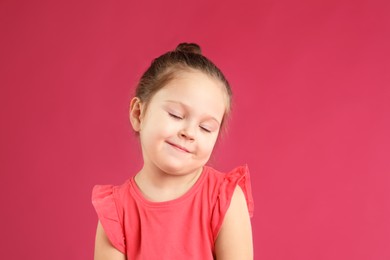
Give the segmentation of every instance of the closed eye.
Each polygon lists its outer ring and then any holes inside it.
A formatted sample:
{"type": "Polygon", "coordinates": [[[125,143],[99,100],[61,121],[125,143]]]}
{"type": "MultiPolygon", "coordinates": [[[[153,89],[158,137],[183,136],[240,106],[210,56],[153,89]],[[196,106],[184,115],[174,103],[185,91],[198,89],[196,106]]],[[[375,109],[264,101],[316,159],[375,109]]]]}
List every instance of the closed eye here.
{"type": "Polygon", "coordinates": [[[211,130],[202,126],[199,127],[204,131],[208,133],[211,133],[211,130]]]}
{"type": "Polygon", "coordinates": [[[170,117],[174,118],[175,119],[179,119],[177,120],[183,119],[183,117],[176,114],[170,113],[168,113],[170,117]]]}

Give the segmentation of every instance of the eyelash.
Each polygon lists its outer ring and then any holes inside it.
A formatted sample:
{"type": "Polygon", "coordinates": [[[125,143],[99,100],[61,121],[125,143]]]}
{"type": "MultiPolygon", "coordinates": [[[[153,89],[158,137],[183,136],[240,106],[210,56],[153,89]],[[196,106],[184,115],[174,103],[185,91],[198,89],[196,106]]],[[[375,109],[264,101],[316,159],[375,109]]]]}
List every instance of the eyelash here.
{"type": "Polygon", "coordinates": [[[179,120],[183,119],[183,117],[175,114],[169,113],[168,112],[169,116],[170,116],[175,119],[179,120]]]}
{"type": "Polygon", "coordinates": [[[200,127],[201,129],[207,133],[211,133],[212,132],[208,129],[201,126],[200,127]]]}

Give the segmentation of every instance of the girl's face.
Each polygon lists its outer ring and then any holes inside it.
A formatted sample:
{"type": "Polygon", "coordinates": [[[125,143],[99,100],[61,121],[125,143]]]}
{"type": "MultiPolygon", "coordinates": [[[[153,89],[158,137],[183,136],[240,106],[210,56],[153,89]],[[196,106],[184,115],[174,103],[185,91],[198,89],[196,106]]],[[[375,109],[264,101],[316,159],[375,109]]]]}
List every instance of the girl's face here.
{"type": "Polygon", "coordinates": [[[156,93],[154,95],[149,102],[146,111],[143,108],[144,104],[140,102],[133,107],[134,110],[138,105],[140,113],[136,124],[133,124],[134,129],[139,132],[144,161],[144,168],[159,170],[167,174],[174,175],[181,175],[193,173],[200,169],[209,159],[217,139],[220,130],[221,124],[226,108],[227,96],[224,85],[220,82],[199,71],[193,71],[189,72],[182,72],[156,93]]]}

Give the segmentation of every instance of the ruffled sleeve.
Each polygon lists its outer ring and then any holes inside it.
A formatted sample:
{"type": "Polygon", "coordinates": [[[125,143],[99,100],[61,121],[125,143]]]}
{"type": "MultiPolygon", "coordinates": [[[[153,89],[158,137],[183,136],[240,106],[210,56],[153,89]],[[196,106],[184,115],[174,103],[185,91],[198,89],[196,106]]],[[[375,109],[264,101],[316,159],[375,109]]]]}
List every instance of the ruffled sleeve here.
{"type": "Polygon", "coordinates": [[[114,197],[114,186],[110,185],[97,185],[93,187],[92,196],[92,203],[97,213],[99,219],[108,238],[113,246],[117,249],[123,253],[125,253],[125,243],[123,225],[122,226],[123,221],[121,211],[122,211],[118,206],[114,197]]]}
{"type": "Polygon", "coordinates": [[[248,167],[245,164],[244,166],[240,166],[234,169],[225,175],[219,190],[217,200],[213,211],[212,224],[214,230],[213,231],[215,238],[218,234],[224,219],[226,213],[230,205],[231,200],[234,192],[237,185],[241,188],[245,196],[246,201],[248,209],[249,215],[251,217],[253,216],[254,206],[251,187],[250,176],[248,167]]]}

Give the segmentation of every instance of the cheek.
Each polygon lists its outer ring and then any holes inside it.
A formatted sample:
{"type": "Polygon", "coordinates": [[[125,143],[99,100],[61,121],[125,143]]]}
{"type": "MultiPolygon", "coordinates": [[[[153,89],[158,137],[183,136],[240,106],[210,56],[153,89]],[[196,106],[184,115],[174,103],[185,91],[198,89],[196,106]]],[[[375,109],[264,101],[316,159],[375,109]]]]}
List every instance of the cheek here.
{"type": "Polygon", "coordinates": [[[211,136],[209,137],[203,138],[202,141],[204,149],[204,150],[208,152],[212,152],[213,149],[215,145],[217,138],[217,136],[211,136]]]}
{"type": "Polygon", "coordinates": [[[163,115],[159,115],[154,118],[149,118],[152,120],[149,120],[145,125],[144,123],[145,136],[152,138],[164,138],[169,136],[176,132],[174,131],[177,127],[174,122],[170,121],[167,117],[163,115]]]}

